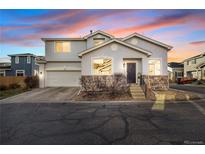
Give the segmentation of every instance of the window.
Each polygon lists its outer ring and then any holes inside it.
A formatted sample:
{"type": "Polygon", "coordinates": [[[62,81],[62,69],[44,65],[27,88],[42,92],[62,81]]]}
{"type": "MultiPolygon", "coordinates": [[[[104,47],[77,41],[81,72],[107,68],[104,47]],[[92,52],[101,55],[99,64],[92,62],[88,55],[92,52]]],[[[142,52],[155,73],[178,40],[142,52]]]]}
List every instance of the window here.
{"type": "Polygon", "coordinates": [[[158,59],[151,59],[153,60],[149,60],[148,63],[149,67],[148,65],[149,69],[148,67],[149,71],[148,74],[151,75],[160,75],[161,73],[161,69],[160,60],[158,59]]]}
{"type": "Polygon", "coordinates": [[[19,57],[17,55],[15,58],[15,63],[18,64],[19,64],[19,57]]]}
{"type": "Polygon", "coordinates": [[[27,56],[27,63],[31,63],[31,57],[29,56],[27,56]]]}
{"type": "Polygon", "coordinates": [[[193,61],[192,59],[192,64],[196,64],[196,59],[194,59],[193,61]]]}
{"type": "Polygon", "coordinates": [[[105,41],[105,38],[93,38],[94,46],[101,44],[105,41]]]}
{"type": "Polygon", "coordinates": [[[58,53],[65,53],[70,52],[70,42],[66,41],[56,41],[55,44],[55,51],[58,53]]]}
{"type": "Polygon", "coordinates": [[[111,75],[112,73],[112,59],[110,58],[95,58],[97,59],[93,59],[92,66],[93,74],[96,75],[111,75]]]}
{"type": "Polygon", "coordinates": [[[178,78],[184,77],[183,76],[183,72],[174,72],[176,73],[175,77],[178,78]]]}
{"type": "Polygon", "coordinates": [[[0,70],[0,76],[5,76],[5,71],[4,70],[0,70]]]}
{"type": "Polygon", "coordinates": [[[16,70],[16,76],[25,76],[25,71],[23,70],[16,70]]]}

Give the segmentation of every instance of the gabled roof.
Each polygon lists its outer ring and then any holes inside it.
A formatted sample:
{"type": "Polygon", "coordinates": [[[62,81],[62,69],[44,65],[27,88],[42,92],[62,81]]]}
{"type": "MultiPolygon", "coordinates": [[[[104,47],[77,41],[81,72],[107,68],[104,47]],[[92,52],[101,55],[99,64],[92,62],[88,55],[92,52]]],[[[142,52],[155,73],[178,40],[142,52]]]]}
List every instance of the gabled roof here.
{"type": "Polygon", "coordinates": [[[200,58],[204,56],[205,56],[205,51],[204,53],[191,57],[184,60],[183,62],[194,59],[200,58]]]}
{"type": "Polygon", "coordinates": [[[108,41],[107,41],[97,46],[95,46],[89,49],[83,51],[78,54],[79,57],[80,55],[80,57],[85,54],[93,51],[100,48],[105,46],[114,42],[116,42],[120,44],[130,48],[141,52],[148,55],[149,57],[152,53],[148,51],[138,47],[132,45],[121,41],[117,39],[113,39],[108,41]]]}
{"type": "Polygon", "coordinates": [[[20,54],[15,54],[7,55],[11,57],[12,56],[30,56],[37,57],[33,54],[29,53],[24,53],[20,54]]]}
{"type": "Polygon", "coordinates": [[[184,64],[176,62],[172,62],[168,63],[168,66],[172,68],[183,68],[184,66],[184,64]]]}
{"type": "Polygon", "coordinates": [[[122,39],[122,41],[126,41],[126,40],[131,38],[135,36],[142,39],[155,44],[163,47],[169,50],[170,50],[174,47],[171,46],[158,41],[147,37],[138,33],[134,33],[130,35],[129,35],[126,37],[122,39]]]}
{"type": "Polygon", "coordinates": [[[88,39],[88,38],[93,36],[97,34],[99,34],[112,38],[113,38],[115,37],[105,32],[98,30],[94,32],[87,35],[82,38],[87,39],[88,39]]]}

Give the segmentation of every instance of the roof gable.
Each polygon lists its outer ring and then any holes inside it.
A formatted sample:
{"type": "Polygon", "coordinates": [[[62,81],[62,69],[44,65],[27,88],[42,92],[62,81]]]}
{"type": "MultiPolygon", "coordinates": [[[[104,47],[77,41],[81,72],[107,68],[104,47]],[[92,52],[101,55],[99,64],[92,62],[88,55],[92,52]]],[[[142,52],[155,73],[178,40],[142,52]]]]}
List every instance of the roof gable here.
{"type": "Polygon", "coordinates": [[[124,41],[125,41],[133,37],[137,37],[152,43],[163,47],[169,50],[170,50],[174,47],[171,46],[158,41],[147,37],[143,35],[136,33],[132,33],[134,34],[129,35],[121,40],[124,41]]]}
{"type": "Polygon", "coordinates": [[[137,51],[139,51],[149,56],[153,53],[150,52],[135,46],[129,44],[116,39],[112,39],[112,40],[106,42],[99,45],[83,51],[84,52],[81,52],[77,55],[81,57],[83,55],[91,52],[97,49],[101,48],[114,42],[116,42],[124,46],[128,47],[137,51]]]}
{"type": "Polygon", "coordinates": [[[91,33],[83,37],[85,39],[87,39],[95,35],[100,34],[106,36],[110,38],[114,38],[115,37],[105,32],[98,30],[98,31],[91,33]]]}

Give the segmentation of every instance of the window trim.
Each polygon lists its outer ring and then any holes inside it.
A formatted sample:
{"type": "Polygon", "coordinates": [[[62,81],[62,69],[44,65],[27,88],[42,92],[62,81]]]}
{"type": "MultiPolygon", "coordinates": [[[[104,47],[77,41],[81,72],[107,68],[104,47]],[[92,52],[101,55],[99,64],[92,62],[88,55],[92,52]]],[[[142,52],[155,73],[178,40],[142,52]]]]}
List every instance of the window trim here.
{"type": "Polygon", "coordinates": [[[27,64],[30,64],[31,62],[31,56],[27,56],[27,64]]]}
{"type": "Polygon", "coordinates": [[[112,60],[111,69],[112,67],[111,74],[109,75],[113,75],[114,61],[113,57],[104,56],[101,56],[97,57],[91,57],[91,75],[96,76],[105,76],[102,74],[97,74],[99,75],[94,74],[93,65],[93,60],[98,59],[111,59],[112,60]]]}
{"type": "Polygon", "coordinates": [[[15,64],[19,64],[19,56],[15,56],[15,64]]]}
{"type": "Polygon", "coordinates": [[[149,76],[157,76],[162,75],[162,58],[148,58],[148,72],[147,72],[149,76]],[[149,75],[149,60],[159,60],[160,62],[160,74],[158,75],[149,75]]]}
{"type": "Polygon", "coordinates": [[[0,73],[3,73],[3,76],[0,76],[1,77],[5,77],[6,76],[5,71],[6,70],[0,70],[0,73]],[[1,72],[2,71],[4,72],[1,72]]]}
{"type": "Polygon", "coordinates": [[[72,52],[68,50],[68,51],[64,52],[60,51],[62,52],[57,52],[56,47],[56,43],[59,42],[63,42],[61,43],[66,42],[70,43],[70,41],[54,41],[54,52],[58,54],[66,54],[72,52]]]}
{"type": "Polygon", "coordinates": [[[25,70],[20,70],[16,70],[16,75],[17,77],[17,72],[19,71],[23,71],[23,76],[25,76],[25,70]]]}

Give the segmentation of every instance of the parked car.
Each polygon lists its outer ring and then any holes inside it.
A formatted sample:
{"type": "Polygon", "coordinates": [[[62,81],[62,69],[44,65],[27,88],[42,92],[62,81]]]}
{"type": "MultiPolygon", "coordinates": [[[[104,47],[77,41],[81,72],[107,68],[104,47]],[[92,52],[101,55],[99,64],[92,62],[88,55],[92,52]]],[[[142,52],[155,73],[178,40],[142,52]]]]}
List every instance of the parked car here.
{"type": "Polygon", "coordinates": [[[193,82],[197,80],[198,79],[186,77],[181,77],[183,78],[178,78],[178,79],[177,83],[180,84],[188,84],[193,82]]]}

